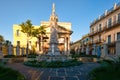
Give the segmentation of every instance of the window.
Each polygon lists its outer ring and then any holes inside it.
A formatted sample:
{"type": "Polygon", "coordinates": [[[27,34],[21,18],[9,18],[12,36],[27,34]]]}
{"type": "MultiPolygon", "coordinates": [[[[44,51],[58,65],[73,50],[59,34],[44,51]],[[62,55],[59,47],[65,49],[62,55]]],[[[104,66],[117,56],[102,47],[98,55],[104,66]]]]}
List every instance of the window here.
{"type": "Polygon", "coordinates": [[[93,36],[91,39],[91,40],[93,44],[93,36]]]}
{"type": "Polygon", "coordinates": [[[120,40],[120,32],[118,32],[117,35],[117,40],[120,40]]]}
{"type": "Polygon", "coordinates": [[[35,43],[35,44],[37,48],[37,42],[38,44],[37,40],[35,43]]]}
{"type": "Polygon", "coordinates": [[[19,36],[20,35],[19,30],[16,30],[16,35],[19,36]]]}
{"type": "Polygon", "coordinates": [[[120,22],[120,12],[118,15],[118,22],[120,22]]]}
{"type": "Polygon", "coordinates": [[[114,20],[113,24],[116,24],[116,15],[114,16],[114,20]]]}
{"type": "Polygon", "coordinates": [[[96,30],[98,33],[99,27],[99,26],[96,26],[96,30]]]}
{"type": "Polygon", "coordinates": [[[111,43],[111,35],[109,35],[108,38],[108,43],[111,43]]]}
{"type": "Polygon", "coordinates": [[[94,32],[94,28],[92,28],[92,34],[94,32]]]}
{"type": "Polygon", "coordinates": [[[31,41],[29,41],[30,46],[31,45],[31,41]]]}
{"type": "Polygon", "coordinates": [[[101,26],[103,25],[99,24],[99,31],[101,31],[101,26]]]}
{"type": "Polygon", "coordinates": [[[101,35],[99,35],[99,41],[101,41],[101,35]]]}
{"type": "Polygon", "coordinates": [[[20,46],[20,41],[17,41],[17,45],[20,46]]]}
{"type": "Polygon", "coordinates": [[[112,21],[112,19],[110,17],[108,20],[108,27],[111,27],[112,21]]]}

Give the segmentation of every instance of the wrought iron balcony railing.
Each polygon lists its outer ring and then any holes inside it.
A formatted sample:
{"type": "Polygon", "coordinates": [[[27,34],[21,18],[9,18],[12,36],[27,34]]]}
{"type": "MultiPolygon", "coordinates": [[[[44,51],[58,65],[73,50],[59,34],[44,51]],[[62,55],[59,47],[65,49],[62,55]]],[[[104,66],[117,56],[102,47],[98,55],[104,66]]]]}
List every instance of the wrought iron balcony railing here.
{"type": "Polygon", "coordinates": [[[106,25],[102,28],[99,30],[94,31],[90,33],[90,36],[92,36],[98,33],[100,33],[104,31],[106,31],[110,29],[118,26],[119,24],[120,26],[120,20],[118,20],[113,22],[112,21],[111,25],[107,26],[109,25],[106,25]]]}

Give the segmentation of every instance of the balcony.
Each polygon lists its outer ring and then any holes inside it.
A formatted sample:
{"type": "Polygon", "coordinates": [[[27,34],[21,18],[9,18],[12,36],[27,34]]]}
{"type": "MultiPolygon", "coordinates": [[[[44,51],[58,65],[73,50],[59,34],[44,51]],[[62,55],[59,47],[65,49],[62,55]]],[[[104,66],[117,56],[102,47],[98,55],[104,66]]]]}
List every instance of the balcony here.
{"type": "Polygon", "coordinates": [[[108,42],[107,45],[109,47],[115,47],[116,41],[111,41],[113,42],[108,42]]]}
{"type": "Polygon", "coordinates": [[[104,13],[101,15],[91,23],[91,27],[92,26],[98,22],[98,21],[102,20],[102,19],[107,17],[108,16],[112,13],[120,8],[120,2],[118,3],[117,4],[115,10],[114,7],[113,7],[108,10],[107,9],[107,13],[108,14],[104,13]]]}
{"type": "Polygon", "coordinates": [[[101,30],[97,30],[93,32],[90,33],[90,36],[93,36],[105,31],[107,31],[119,26],[120,25],[120,21],[115,21],[110,24],[112,25],[107,26],[109,25],[105,25],[102,29],[101,27],[101,30]]]}
{"type": "Polygon", "coordinates": [[[101,42],[101,40],[97,39],[99,40],[94,40],[93,43],[96,44],[100,44],[101,42]]]}

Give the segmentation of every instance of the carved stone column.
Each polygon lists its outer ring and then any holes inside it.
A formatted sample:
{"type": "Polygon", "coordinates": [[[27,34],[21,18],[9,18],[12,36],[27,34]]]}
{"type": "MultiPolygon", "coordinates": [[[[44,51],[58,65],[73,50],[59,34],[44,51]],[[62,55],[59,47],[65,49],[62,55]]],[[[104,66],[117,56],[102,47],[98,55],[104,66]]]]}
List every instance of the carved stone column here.
{"type": "Polygon", "coordinates": [[[116,44],[116,55],[120,55],[120,41],[117,41],[116,44]]]}
{"type": "Polygon", "coordinates": [[[65,49],[63,50],[66,52],[64,52],[66,56],[67,52],[67,40],[65,36],[65,41],[64,45],[65,49]]]}
{"type": "Polygon", "coordinates": [[[68,37],[68,56],[70,53],[70,37],[68,37]]]}
{"type": "Polygon", "coordinates": [[[89,55],[89,46],[87,44],[86,51],[86,55],[89,55]]]}
{"type": "Polygon", "coordinates": [[[0,58],[4,57],[3,56],[2,51],[2,43],[0,43],[0,58]]]}
{"type": "Polygon", "coordinates": [[[39,41],[37,41],[37,42],[36,46],[37,44],[36,49],[39,54],[40,49],[39,51],[39,41]]]}
{"type": "Polygon", "coordinates": [[[106,57],[107,54],[108,56],[108,48],[106,44],[103,44],[102,46],[102,50],[101,57],[106,57]]]}
{"type": "Polygon", "coordinates": [[[92,55],[96,55],[96,45],[94,44],[93,46],[92,55]]]}
{"type": "Polygon", "coordinates": [[[40,36],[41,40],[40,38],[41,42],[40,40],[41,44],[40,49],[41,47],[40,52],[42,55],[43,51],[43,38],[41,37],[40,36]]]}

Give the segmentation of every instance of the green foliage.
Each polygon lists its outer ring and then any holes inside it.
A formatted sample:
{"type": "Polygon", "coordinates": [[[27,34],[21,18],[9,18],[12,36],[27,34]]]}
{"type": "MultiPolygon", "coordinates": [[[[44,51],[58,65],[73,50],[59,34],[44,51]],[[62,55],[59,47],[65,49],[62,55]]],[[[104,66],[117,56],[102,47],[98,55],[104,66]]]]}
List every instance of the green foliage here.
{"type": "Polygon", "coordinates": [[[73,48],[70,52],[70,54],[74,55],[75,54],[75,50],[73,48]]]}
{"type": "Polygon", "coordinates": [[[34,28],[32,25],[31,20],[27,20],[27,21],[20,24],[21,28],[21,32],[26,33],[27,37],[31,37],[32,36],[32,32],[34,28]]]}
{"type": "Polygon", "coordinates": [[[4,43],[5,46],[9,46],[7,45],[11,44],[11,41],[7,40],[5,40],[4,43]]]}
{"type": "Polygon", "coordinates": [[[27,58],[35,58],[39,55],[35,53],[31,53],[29,54],[28,54],[27,58]]]}
{"type": "Polygon", "coordinates": [[[90,74],[89,74],[91,79],[89,80],[120,80],[120,57],[117,59],[111,60],[107,60],[99,61],[99,62],[102,66],[98,68],[97,68],[90,72],[90,74]]]}
{"type": "Polygon", "coordinates": [[[0,42],[3,42],[4,40],[4,38],[1,34],[0,36],[0,42]]]}
{"type": "Polygon", "coordinates": [[[120,70],[115,70],[111,69],[114,67],[109,66],[107,67],[102,67],[94,69],[90,74],[90,80],[120,80],[120,78],[119,73],[120,75],[120,70]]]}
{"type": "Polygon", "coordinates": [[[45,31],[44,26],[40,26],[38,29],[34,29],[32,33],[32,36],[39,38],[40,36],[41,34],[41,36],[46,34],[46,29],[45,31]]]}
{"type": "Polygon", "coordinates": [[[76,58],[85,57],[97,58],[97,55],[86,55],[85,53],[81,53],[79,54],[71,54],[72,58],[76,58]]]}
{"type": "Polygon", "coordinates": [[[74,59],[75,60],[63,61],[65,62],[61,61],[53,61],[49,62],[43,61],[39,62],[35,60],[34,61],[30,61],[24,62],[25,65],[35,67],[49,68],[53,68],[66,67],[73,66],[77,66],[83,63],[82,62],[78,61],[74,59]]]}
{"type": "Polygon", "coordinates": [[[9,68],[5,68],[0,66],[0,80],[25,80],[25,77],[17,71],[13,70],[9,68]]]}

